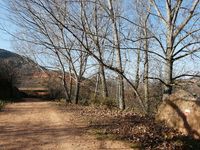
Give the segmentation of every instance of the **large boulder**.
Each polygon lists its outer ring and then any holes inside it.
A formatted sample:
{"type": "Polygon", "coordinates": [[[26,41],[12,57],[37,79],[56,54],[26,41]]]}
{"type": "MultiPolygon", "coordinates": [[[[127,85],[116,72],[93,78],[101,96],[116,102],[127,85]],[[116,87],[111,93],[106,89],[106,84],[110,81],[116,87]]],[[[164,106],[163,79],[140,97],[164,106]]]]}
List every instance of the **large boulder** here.
{"type": "Polygon", "coordinates": [[[168,126],[178,129],[181,132],[187,135],[193,136],[195,138],[200,139],[200,101],[191,94],[185,91],[181,90],[178,91],[170,96],[166,99],[165,99],[163,103],[159,106],[157,116],[156,114],[156,119],[160,121],[164,121],[168,126]]]}

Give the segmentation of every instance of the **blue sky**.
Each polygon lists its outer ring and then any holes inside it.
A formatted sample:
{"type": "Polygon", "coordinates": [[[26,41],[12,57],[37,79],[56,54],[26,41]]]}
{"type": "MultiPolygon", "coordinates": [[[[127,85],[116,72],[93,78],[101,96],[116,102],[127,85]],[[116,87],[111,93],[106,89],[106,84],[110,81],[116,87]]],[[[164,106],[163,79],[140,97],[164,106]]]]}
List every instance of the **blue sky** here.
{"type": "MultiPolygon", "coordinates": [[[[0,0],[0,44],[0,48],[5,49],[10,51],[14,51],[14,49],[12,45],[12,42],[13,38],[9,34],[2,30],[1,29],[4,28],[8,31],[14,33],[12,32],[17,30],[16,26],[9,22],[9,12],[8,12],[5,4],[6,0],[0,0]]],[[[193,61],[190,59],[185,59],[184,61],[180,61],[180,63],[178,64],[176,64],[176,70],[182,70],[182,65],[185,68],[190,68],[187,70],[199,70],[200,63],[199,59],[198,61],[191,62],[193,61]],[[190,67],[185,67],[185,66],[189,66],[190,67]]],[[[130,11],[129,12],[128,10],[126,15],[129,16],[130,13],[132,17],[132,15],[133,13],[131,8],[133,7],[131,5],[133,1],[131,0],[126,0],[126,3],[122,3],[126,5],[129,4],[128,6],[130,7],[130,11]]],[[[41,59],[44,60],[44,58],[41,59]]]]}
{"type": "Polygon", "coordinates": [[[9,24],[8,17],[9,19],[9,14],[6,8],[6,6],[4,2],[5,2],[4,0],[0,0],[0,48],[12,51],[11,40],[12,40],[12,36],[11,36],[6,32],[2,29],[5,29],[9,31],[15,30],[15,26],[10,23],[9,24]]]}
{"type": "Polygon", "coordinates": [[[9,40],[10,38],[7,34],[1,31],[0,32],[1,36],[0,37],[0,48],[3,49],[10,50],[11,51],[12,47],[11,49],[11,44],[9,40]]]}

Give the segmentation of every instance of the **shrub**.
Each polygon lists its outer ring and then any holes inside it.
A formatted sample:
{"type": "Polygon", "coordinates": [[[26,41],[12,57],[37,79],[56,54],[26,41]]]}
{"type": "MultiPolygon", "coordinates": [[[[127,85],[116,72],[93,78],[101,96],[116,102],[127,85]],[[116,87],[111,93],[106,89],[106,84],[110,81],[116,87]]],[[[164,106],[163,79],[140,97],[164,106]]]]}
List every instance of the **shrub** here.
{"type": "Polygon", "coordinates": [[[5,101],[1,100],[0,101],[0,110],[2,110],[2,109],[5,105],[5,101]]]}
{"type": "Polygon", "coordinates": [[[52,78],[54,77],[50,78],[47,86],[49,95],[50,100],[51,99],[57,99],[64,98],[65,96],[64,92],[64,88],[62,84],[61,80],[57,79],[59,78],[52,78]]]}
{"type": "Polygon", "coordinates": [[[99,106],[105,106],[111,109],[111,108],[116,107],[117,107],[117,105],[116,100],[110,97],[104,98],[101,96],[96,96],[96,98],[93,94],[90,98],[90,104],[93,104],[99,106]]]}
{"type": "Polygon", "coordinates": [[[193,97],[191,93],[188,92],[183,90],[178,90],[180,91],[177,91],[168,97],[159,107],[158,112],[156,116],[156,119],[160,121],[164,121],[168,126],[178,129],[178,130],[186,135],[188,135],[198,139],[200,139],[200,106],[200,101],[199,101],[193,97]]]}

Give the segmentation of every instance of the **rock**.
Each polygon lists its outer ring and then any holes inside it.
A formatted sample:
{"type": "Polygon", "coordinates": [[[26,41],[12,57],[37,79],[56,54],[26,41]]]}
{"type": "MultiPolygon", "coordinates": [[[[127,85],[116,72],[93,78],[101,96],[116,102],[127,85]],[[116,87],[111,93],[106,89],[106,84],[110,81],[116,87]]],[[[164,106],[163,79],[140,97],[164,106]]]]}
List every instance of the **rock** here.
{"type": "Polygon", "coordinates": [[[200,101],[199,101],[192,96],[193,95],[183,90],[180,90],[170,96],[159,106],[157,115],[156,116],[156,120],[160,121],[164,121],[168,126],[178,129],[178,130],[186,135],[189,135],[195,138],[200,139],[200,101]]]}

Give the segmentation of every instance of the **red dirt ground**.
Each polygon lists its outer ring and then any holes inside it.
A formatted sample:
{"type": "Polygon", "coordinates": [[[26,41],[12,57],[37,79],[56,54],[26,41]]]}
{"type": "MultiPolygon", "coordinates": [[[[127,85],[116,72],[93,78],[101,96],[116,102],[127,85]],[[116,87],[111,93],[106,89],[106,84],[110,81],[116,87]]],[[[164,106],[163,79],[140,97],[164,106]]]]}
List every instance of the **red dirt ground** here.
{"type": "Polygon", "coordinates": [[[88,128],[86,122],[80,120],[80,118],[77,118],[75,114],[58,107],[54,102],[41,101],[37,99],[26,99],[22,102],[9,104],[0,113],[0,149],[7,150],[33,150],[31,149],[38,150],[86,150],[113,149],[118,150],[127,149],[125,150],[131,149],[128,144],[124,143],[120,141],[102,140],[97,140],[95,136],[87,133],[88,128]]]}

